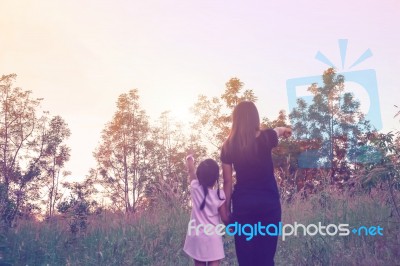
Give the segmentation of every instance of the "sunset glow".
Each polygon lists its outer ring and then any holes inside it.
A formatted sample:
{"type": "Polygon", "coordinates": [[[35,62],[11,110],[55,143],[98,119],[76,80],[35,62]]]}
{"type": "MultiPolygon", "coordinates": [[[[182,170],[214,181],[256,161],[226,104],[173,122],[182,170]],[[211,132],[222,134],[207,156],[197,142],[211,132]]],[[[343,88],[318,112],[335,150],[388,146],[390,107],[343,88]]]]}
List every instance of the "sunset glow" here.
{"type": "Polygon", "coordinates": [[[188,122],[191,116],[186,112],[194,103],[198,95],[217,96],[223,93],[225,83],[232,77],[239,77],[245,84],[245,88],[253,89],[259,98],[258,107],[263,115],[274,118],[280,109],[288,109],[286,90],[286,79],[312,75],[320,75],[327,66],[314,59],[319,50],[336,65],[341,66],[337,39],[348,38],[346,62],[353,63],[366,49],[371,49],[373,56],[351,69],[376,69],[384,130],[391,130],[395,125],[392,118],[399,98],[397,71],[400,66],[398,51],[400,40],[398,32],[400,6],[397,1],[351,1],[338,1],[333,5],[321,6],[319,1],[306,1],[301,5],[295,5],[292,1],[250,2],[231,1],[227,2],[204,1],[198,2],[160,1],[1,1],[0,6],[0,73],[5,74],[14,73],[18,74],[17,85],[27,90],[32,90],[35,97],[44,98],[43,109],[64,117],[71,128],[72,133],[69,143],[72,149],[72,155],[68,167],[74,178],[82,178],[95,163],[92,157],[104,126],[111,118],[119,95],[133,88],[138,88],[143,107],[154,121],[167,109],[178,120],[188,122]]]}

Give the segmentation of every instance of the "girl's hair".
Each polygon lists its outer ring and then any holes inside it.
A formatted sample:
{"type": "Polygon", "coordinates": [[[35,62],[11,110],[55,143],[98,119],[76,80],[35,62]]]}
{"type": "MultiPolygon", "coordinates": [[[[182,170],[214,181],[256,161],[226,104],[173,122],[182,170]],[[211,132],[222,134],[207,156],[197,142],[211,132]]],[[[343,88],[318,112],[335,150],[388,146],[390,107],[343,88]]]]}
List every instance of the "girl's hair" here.
{"type": "Polygon", "coordinates": [[[206,200],[206,198],[208,194],[208,187],[213,186],[217,180],[218,186],[217,193],[219,200],[224,200],[220,197],[219,182],[218,184],[219,172],[219,167],[217,163],[217,162],[212,159],[207,159],[203,161],[202,161],[197,168],[196,173],[198,179],[200,184],[203,188],[204,194],[204,198],[202,204],[201,202],[200,210],[203,210],[205,206],[206,200]]]}
{"type": "Polygon", "coordinates": [[[257,152],[256,137],[256,133],[260,128],[260,120],[258,111],[254,103],[249,101],[241,101],[235,108],[232,115],[232,127],[229,135],[227,139],[224,143],[222,148],[225,158],[229,158],[233,162],[247,162],[252,161],[256,159],[257,152]]]}

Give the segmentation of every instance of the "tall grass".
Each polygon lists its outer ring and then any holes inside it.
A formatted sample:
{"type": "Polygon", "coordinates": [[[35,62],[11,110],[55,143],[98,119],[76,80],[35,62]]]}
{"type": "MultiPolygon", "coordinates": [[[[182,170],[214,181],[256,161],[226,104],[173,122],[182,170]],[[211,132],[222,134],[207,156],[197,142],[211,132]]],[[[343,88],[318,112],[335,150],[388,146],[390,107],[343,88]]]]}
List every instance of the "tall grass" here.
{"type": "MultiPolygon", "coordinates": [[[[123,214],[105,212],[89,218],[88,230],[75,235],[70,233],[67,221],[61,220],[44,222],[20,221],[17,227],[0,233],[0,265],[190,265],[192,261],[182,250],[189,219],[189,211],[162,201],[156,209],[140,215],[127,216],[123,214]]],[[[391,207],[385,197],[378,190],[367,194],[362,193],[351,195],[345,193],[326,190],[307,199],[295,198],[290,203],[283,203],[283,222],[308,224],[321,222],[326,225],[332,223],[348,223],[350,227],[378,225],[384,228],[384,236],[358,236],[351,234],[347,236],[288,236],[285,241],[280,240],[275,260],[277,265],[400,265],[400,228],[399,219],[391,214],[391,207]]],[[[233,237],[224,237],[226,257],[222,265],[237,265],[233,237]]]]}
{"type": "Polygon", "coordinates": [[[361,226],[383,226],[383,236],[376,236],[356,235],[352,233],[348,236],[306,236],[302,235],[289,237],[284,241],[280,241],[276,258],[277,264],[282,265],[400,265],[400,220],[392,214],[392,208],[386,199],[386,195],[381,191],[375,190],[368,194],[361,193],[356,195],[352,195],[341,192],[328,190],[319,194],[313,195],[308,200],[295,199],[291,205],[284,204],[283,217],[284,223],[318,224],[319,221],[324,225],[341,223],[349,225],[349,229],[361,226]]]}

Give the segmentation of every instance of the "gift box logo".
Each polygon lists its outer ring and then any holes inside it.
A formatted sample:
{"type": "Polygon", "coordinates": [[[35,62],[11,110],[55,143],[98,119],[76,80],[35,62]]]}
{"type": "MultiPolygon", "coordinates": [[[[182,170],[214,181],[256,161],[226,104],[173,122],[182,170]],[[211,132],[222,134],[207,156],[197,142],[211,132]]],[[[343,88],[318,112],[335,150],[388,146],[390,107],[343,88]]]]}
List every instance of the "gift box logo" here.
{"type": "MultiPolygon", "coordinates": [[[[337,75],[343,75],[345,79],[345,85],[351,83],[357,86],[369,99],[369,108],[365,113],[365,117],[376,130],[380,130],[382,128],[382,124],[379,99],[377,82],[375,69],[367,69],[365,70],[338,72],[337,75]]],[[[322,85],[323,83],[321,74],[317,76],[312,76],[289,79],[286,84],[287,88],[288,102],[290,111],[297,107],[297,99],[302,98],[308,105],[312,104],[313,96],[304,94],[305,89],[315,83],[322,85]]],[[[330,167],[329,163],[322,166],[317,162],[321,160],[321,156],[316,149],[301,153],[299,160],[299,168],[307,168],[330,167]]],[[[363,159],[363,163],[370,163],[380,159],[378,152],[372,148],[365,149],[365,147],[358,152],[358,156],[363,159]]],[[[342,69],[344,69],[345,64],[348,40],[346,39],[341,39],[338,41],[341,59],[342,69]]],[[[368,49],[348,68],[350,69],[372,56],[372,50],[368,49]]],[[[315,58],[330,67],[337,68],[325,55],[318,51],[315,58]]],[[[354,97],[361,102],[359,96],[353,92],[354,97]]],[[[365,105],[366,101],[363,102],[365,105]]]]}

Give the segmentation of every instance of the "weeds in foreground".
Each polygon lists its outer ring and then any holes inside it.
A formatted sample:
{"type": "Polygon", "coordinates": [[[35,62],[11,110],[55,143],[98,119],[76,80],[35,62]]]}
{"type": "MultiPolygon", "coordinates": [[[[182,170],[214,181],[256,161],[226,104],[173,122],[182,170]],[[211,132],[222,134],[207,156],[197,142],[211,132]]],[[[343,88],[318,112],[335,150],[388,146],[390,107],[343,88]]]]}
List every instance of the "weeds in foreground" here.
{"type": "MultiPolygon", "coordinates": [[[[164,203],[159,204],[157,208],[140,216],[105,212],[89,217],[87,230],[83,234],[75,235],[70,232],[68,222],[61,219],[44,222],[20,221],[18,226],[0,234],[0,265],[7,265],[188,265],[192,262],[182,250],[189,219],[189,211],[164,203]]],[[[396,265],[400,256],[400,223],[393,214],[386,196],[380,190],[373,190],[369,193],[348,194],[343,192],[327,190],[306,199],[294,198],[290,203],[283,203],[283,223],[301,223],[306,225],[312,223],[332,224],[347,223],[350,227],[379,225],[384,228],[384,236],[358,236],[351,234],[347,236],[290,236],[284,242],[280,239],[275,260],[278,265],[396,265]]],[[[226,257],[222,265],[237,265],[236,261],[233,237],[224,237],[226,257]]]]}

